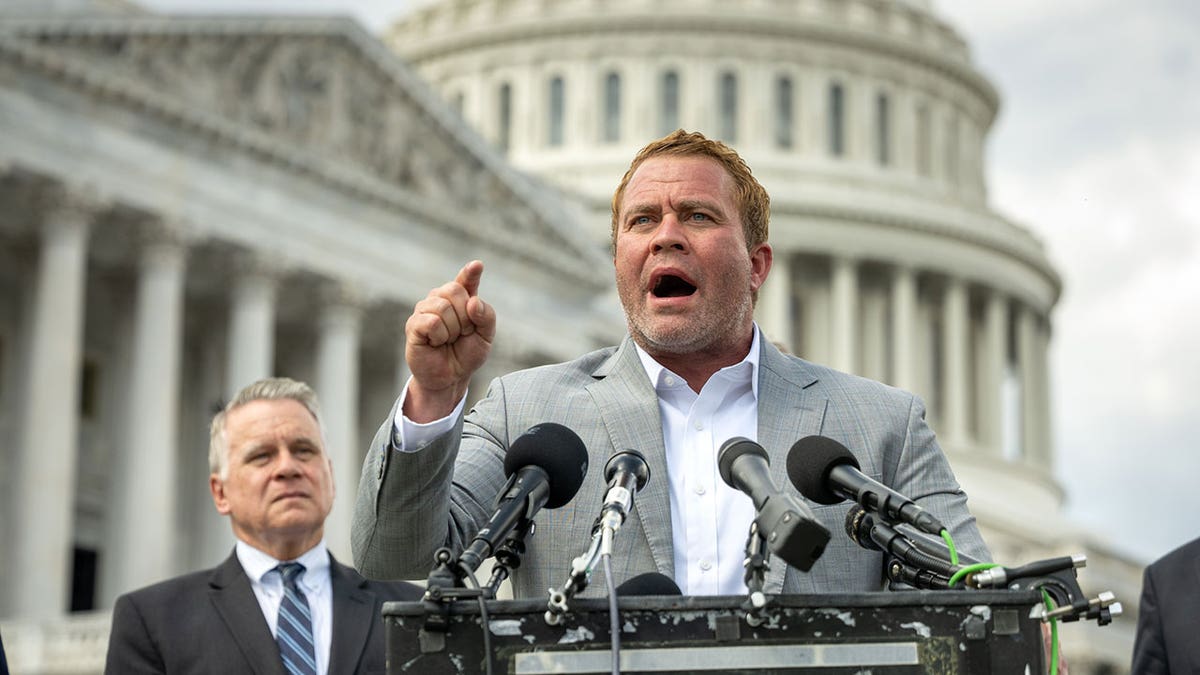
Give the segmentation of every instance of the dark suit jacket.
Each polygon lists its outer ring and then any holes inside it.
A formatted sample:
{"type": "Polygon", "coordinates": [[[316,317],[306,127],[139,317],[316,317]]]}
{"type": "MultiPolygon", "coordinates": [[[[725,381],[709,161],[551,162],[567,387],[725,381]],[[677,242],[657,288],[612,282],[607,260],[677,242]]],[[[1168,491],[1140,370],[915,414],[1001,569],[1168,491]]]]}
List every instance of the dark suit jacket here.
{"type": "Polygon", "coordinates": [[[1200,538],[1169,553],[1147,567],[1144,574],[1137,629],[1132,662],[1132,672],[1136,674],[1200,673],[1200,538]]]}
{"type": "MultiPolygon", "coordinates": [[[[247,577],[235,554],[213,569],[185,575],[123,595],[115,604],[105,672],[111,675],[154,673],[173,674],[239,674],[284,675],[277,647],[247,577]]],[[[331,555],[332,611],[332,637],[329,674],[386,672],[381,604],[386,601],[419,599],[424,591],[409,583],[367,581],[352,568],[338,563],[331,555]]]]}

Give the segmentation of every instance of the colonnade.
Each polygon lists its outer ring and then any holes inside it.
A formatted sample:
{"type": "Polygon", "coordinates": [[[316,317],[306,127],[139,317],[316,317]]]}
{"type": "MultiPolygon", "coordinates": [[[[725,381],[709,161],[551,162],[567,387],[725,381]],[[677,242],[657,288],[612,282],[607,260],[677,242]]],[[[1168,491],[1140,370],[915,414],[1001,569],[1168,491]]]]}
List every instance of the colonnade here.
{"type": "MultiPolygon", "coordinates": [[[[11,536],[6,561],[4,614],[42,620],[61,616],[71,604],[73,551],[78,545],[79,457],[103,458],[104,527],[90,539],[99,541],[96,606],[109,606],[118,594],[196,568],[195,560],[226,555],[234,541],[226,519],[217,517],[209,499],[192,498],[207,491],[207,471],[191,453],[206,453],[208,437],[191,438],[200,423],[181,424],[181,417],[210,419],[217,407],[247,383],[278,372],[280,355],[276,351],[282,293],[302,272],[273,266],[269,252],[235,251],[214,271],[211,254],[195,254],[214,243],[197,238],[188,224],[150,216],[114,230],[114,221],[129,215],[81,190],[56,190],[44,210],[22,235],[31,244],[30,279],[14,323],[4,327],[4,362],[20,369],[19,376],[5,378],[9,399],[25,400],[6,426],[14,430],[3,457],[9,493],[5,529],[11,536]],[[109,384],[101,423],[81,424],[81,390],[84,359],[96,359],[109,384]],[[89,304],[89,285],[111,283],[126,283],[133,295],[128,308],[89,304]],[[225,362],[217,374],[203,372],[206,363],[189,361],[188,344],[213,343],[225,362]],[[184,313],[215,311],[202,330],[188,331],[184,313]],[[121,238],[122,260],[102,259],[99,249],[111,250],[112,237],[121,238]],[[204,400],[204,410],[184,409],[184,400],[204,400]],[[107,449],[93,456],[80,450],[93,444],[107,449]],[[195,257],[205,258],[206,270],[192,267],[195,257]],[[106,336],[88,335],[97,326],[105,326],[106,336]],[[197,390],[220,383],[220,391],[197,390]],[[106,438],[86,438],[85,430],[106,438]]],[[[291,375],[309,380],[319,395],[338,497],[326,528],[327,541],[337,557],[350,561],[350,521],[363,454],[362,367],[363,323],[368,304],[352,283],[321,278],[313,294],[292,292],[288,301],[311,333],[311,351],[291,375]]],[[[391,321],[383,339],[401,343],[388,349],[397,361],[378,365],[389,370],[372,403],[383,412],[403,375],[401,320],[391,321]]]]}
{"type": "Polygon", "coordinates": [[[758,319],[770,337],[805,358],[916,392],[926,400],[930,420],[946,448],[1024,461],[1043,470],[1052,468],[1048,369],[1049,323],[1043,311],[1022,300],[1017,294],[933,269],[864,260],[842,255],[788,254],[777,250],[771,274],[758,302],[758,319]],[[1006,404],[1004,391],[1014,385],[1019,393],[1019,405],[1006,404]]]}

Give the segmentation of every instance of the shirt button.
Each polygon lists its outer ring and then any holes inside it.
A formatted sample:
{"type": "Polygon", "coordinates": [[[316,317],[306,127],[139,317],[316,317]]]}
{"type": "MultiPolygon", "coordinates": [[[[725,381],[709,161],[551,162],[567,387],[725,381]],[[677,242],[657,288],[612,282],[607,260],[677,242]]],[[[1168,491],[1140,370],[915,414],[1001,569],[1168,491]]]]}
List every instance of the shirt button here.
{"type": "Polygon", "coordinates": [[[675,386],[675,381],[674,377],[670,376],[666,376],[664,379],[664,384],[667,386],[675,386]]]}
{"type": "Polygon", "coordinates": [[[702,496],[706,493],[706,488],[702,485],[697,485],[694,489],[695,494],[702,496]]]}
{"type": "Polygon", "coordinates": [[[698,421],[694,425],[696,430],[702,430],[704,429],[704,425],[703,423],[698,421]]]}
{"type": "Polygon", "coordinates": [[[712,564],[708,559],[704,559],[699,562],[699,566],[702,571],[708,571],[712,568],[712,564]]]}

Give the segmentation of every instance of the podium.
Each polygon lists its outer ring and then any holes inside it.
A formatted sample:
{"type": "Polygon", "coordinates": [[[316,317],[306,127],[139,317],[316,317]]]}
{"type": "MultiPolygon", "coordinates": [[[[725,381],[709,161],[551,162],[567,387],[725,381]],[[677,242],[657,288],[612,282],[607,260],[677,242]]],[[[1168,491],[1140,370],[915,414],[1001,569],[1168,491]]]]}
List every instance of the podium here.
{"type": "MultiPolygon", "coordinates": [[[[768,606],[749,621],[742,596],[619,597],[621,673],[701,673],[906,674],[929,673],[1044,673],[1046,669],[1040,621],[1030,618],[1030,610],[1042,600],[1036,591],[904,591],[855,594],[770,596],[768,606]]],[[[607,599],[574,599],[556,627],[544,622],[545,600],[486,601],[494,672],[527,675],[547,673],[610,673],[612,660],[607,599]]],[[[388,674],[484,673],[485,656],[479,602],[458,600],[451,603],[385,602],[382,613],[386,631],[388,674]]]]}

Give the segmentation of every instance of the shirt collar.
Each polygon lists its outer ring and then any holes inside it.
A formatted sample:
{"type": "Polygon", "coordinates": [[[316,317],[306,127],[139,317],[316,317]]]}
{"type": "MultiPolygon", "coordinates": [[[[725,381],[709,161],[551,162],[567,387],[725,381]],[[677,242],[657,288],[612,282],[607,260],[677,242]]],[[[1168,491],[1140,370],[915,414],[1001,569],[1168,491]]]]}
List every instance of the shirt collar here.
{"type": "MultiPolygon", "coordinates": [[[[717,371],[714,376],[726,376],[740,379],[744,373],[748,374],[755,399],[757,399],[759,362],[760,356],[760,333],[756,321],[753,325],[752,342],[749,352],[743,360],[717,371]],[[748,368],[742,364],[749,364],[748,368]]],[[[633,342],[636,352],[645,371],[652,385],[658,390],[660,386],[664,386],[663,381],[668,374],[683,382],[682,378],[660,364],[635,342],[633,342]]]]}
{"type": "MultiPolygon", "coordinates": [[[[270,573],[282,562],[289,562],[279,560],[243,541],[238,539],[235,546],[235,551],[239,562],[250,579],[258,583],[268,582],[265,577],[270,573]]],[[[305,571],[300,581],[301,586],[311,589],[316,587],[320,578],[328,575],[330,564],[325,540],[322,538],[321,542],[294,560],[304,565],[305,571]]],[[[280,579],[276,574],[275,579],[280,579]]]]}

